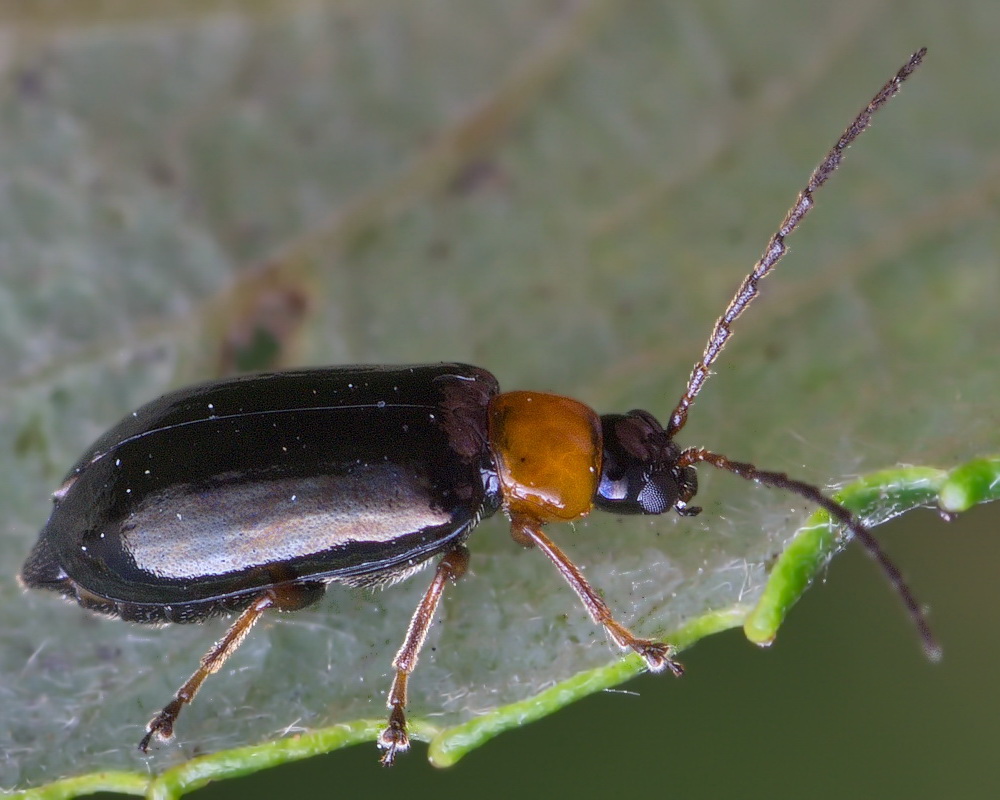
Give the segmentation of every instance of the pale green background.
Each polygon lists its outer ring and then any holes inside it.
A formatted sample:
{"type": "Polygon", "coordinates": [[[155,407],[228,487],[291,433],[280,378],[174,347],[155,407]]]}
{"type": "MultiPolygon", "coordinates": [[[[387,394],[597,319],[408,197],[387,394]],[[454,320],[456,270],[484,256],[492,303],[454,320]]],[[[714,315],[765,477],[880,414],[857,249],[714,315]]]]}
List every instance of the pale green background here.
{"type": "MultiPolygon", "coordinates": [[[[186,4],[166,2],[0,4],[7,102],[0,168],[8,181],[0,232],[5,303],[0,318],[4,442],[18,457],[4,466],[5,564],[23,553],[44,517],[46,496],[79,449],[124,411],[171,385],[215,374],[221,324],[240,304],[214,300],[262,259],[275,258],[318,300],[289,341],[288,362],[469,360],[494,369],[508,388],[559,389],[606,409],[669,410],[708,328],[815,162],[853,112],[919,44],[931,48],[927,64],[855,150],[819,203],[765,299],[745,321],[683,438],[825,483],[901,462],[945,467],[998,450],[996,342],[1000,340],[996,210],[1000,114],[995,85],[1000,8],[976,2],[487,4],[313,3],[186,4]],[[485,98],[523,104],[506,128],[490,117],[468,134],[484,152],[455,181],[433,147],[485,98]]],[[[668,794],[679,797],[990,797],[997,790],[997,510],[984,507],[948,527],[921,513],[878,530],[931,613],[947,657],[929,666],[879,576],[857,551],[832,565],[829,584],[809,593],[769,653],[757,651],[734,632],[702,643],[686,655],[684,681],[648,677],[596,698],[492,743],[446,773],[427,766],[422,744],[391,773],[377,768],[374,747],[362,747],[205,791],[456,796],[668,794]]],[[[496,525],[472,541],[478,577],[458,598],[497,597],[505,631],[531,627],[564,611],[575,635],[589,635],[573,601],[535,554],[516,554],[506,572],[492,569],[511,552],[496,525]]],[[[705,516],[691,525],[664,528],[676,548],[743,546],[747,530],[791,531],[802,505],[707,478],[705,516]]],[[[292,701],[296,682],[325,697],[314,652],[302,654],[301,671],[253,672],[269,636],[296,633],[288,624],[248,644],[241,675],[211,689],[187,718],[192,726],[227,723],[226,699],[242,685],[292,701]]],[[[493,638],[494,618],[441,632],[414,683],[426,707],[449,690],[448,669],[484,670],[468,643],[493,638]]],[[[137,634],[124,649],[165,661],[170,674],[143,675],[150,704],[187,671],[212,633],[190,629],[137,634]]],[[[642,568],[643,551],[614,553],[586,532],[561,539],[615,593],[614,577],[642,568]]],[[[45,597],[24,600],[11,582],[12,562],[1,587],[9,625],[78,618],[45,597]]],[[[553,639],[553,651],[517,651],[482,680],[505,687],[511,669],[543,671],[576,652],[553,639]]],[[[114,721],[121,733],[88,746],[130,747],[139,710],[128,707],[114,721]]],[[[44,699],[70,716],[74,699],[54,693],[44,699]]],[[[388,660],[397,643],[389,631],[375,659],[388,660]]],[[[293,721],[269,710],[268,731],[293,721]]],[[[587,657],[608,655],[598,636],[587,657]]]]}

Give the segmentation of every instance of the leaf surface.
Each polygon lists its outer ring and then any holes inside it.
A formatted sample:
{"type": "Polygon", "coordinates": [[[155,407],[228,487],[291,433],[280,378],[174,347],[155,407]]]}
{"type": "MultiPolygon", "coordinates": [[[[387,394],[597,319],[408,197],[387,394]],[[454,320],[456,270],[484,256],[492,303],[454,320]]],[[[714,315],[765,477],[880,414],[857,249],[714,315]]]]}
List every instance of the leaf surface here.
{"type": "MultiPolygon", "coordinates": [[[[680,439],[844,492],[872,524],[941,496],[954,510],[994,497],[1000,441],[996,297],[997,106],[985,103],[967,125],[966,71],[901,22],[888,41],[871,33],[885,14],[875,5],[833,14],[821,40],[789,18],[778,49],[749,38],[739,12],[644,4],[257,4],[247,11],[180,11],[164,1],[140,12],[113,5],[65,17],[8,16],[8,30],[33,33],[7,66],[8,88],[0,104],[0,505],[5,511],[0,580],[0,786],[26,786],[103,770],[122,770],[122,787],[140,791],[147,762],[133,749],[147,720],[185,679],[225,624],[154,629],[97,619],[50,596],[22,594],[13,577],[46,517],[50,493],[82,450],[118,417],[165,390],[239,369],[276,365],[463,360],[492,369],[505,387],[560,391],[605,412],[641,407],[666,418],[716,318],[813,167],[851,117],[919,44],[932,46],[926,63],[853,149],[733,339],[680,439]]],[[[334,588],[320,607],[263,623],[181,718],[176,743],[159,748],[147,765],[173,790],[373,736],[382,718],[391,660],[429,574],[375,594],[334,588]]],[[[446,764],[489,736],[637,672],[635,661],[622,662],[542,556],[514,546],[498,516],[474,533],[472,571],[447,597],[411,687],[414,730],[446,764]]],[[[782,552],[813,511],[795,498],[702,470],[698,519],[593,519],[551,531],[626,622],[640,632],[689,643],[714,630],[741,624],[762,597],[774,605],[751,616],[752,638],[765,639],[836,544],[828,534],[804,542],[806,564],[791,581],[782,552]]],[[[998,58],[970,47],[968,58],[998,58]]]]}

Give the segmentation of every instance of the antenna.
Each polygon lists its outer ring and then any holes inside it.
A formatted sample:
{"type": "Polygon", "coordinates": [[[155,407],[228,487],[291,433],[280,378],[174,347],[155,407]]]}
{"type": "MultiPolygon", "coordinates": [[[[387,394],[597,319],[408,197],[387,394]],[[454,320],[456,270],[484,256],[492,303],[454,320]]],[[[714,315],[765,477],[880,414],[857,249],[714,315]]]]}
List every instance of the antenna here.
{"type": "Polygon", "coordinates": [[[742,314],[758,294],[758,282],[771,272],[787,251],[784,239],[796,229],[813,205],[813,195],[839,167],[847,149],[870,124],[874,114],[898,92],[902,84],[919,65],[926,53],[926,48],[922,48],[913,54],[904,66],[880,90],[847,128],[812,174],[778,229],[771,237],[762,255],[742,283],[723,314],[716,322],[701,358],[694,366],[685,391],[670,417],[666,430],[668,437],[672,439],[686,424],[689,410],[710,374],[710,368],[724,347],[730,336],[732,323],[742,314]]]}
{"type": "MultiPolygon", "coordinates": [[[[851,123],[812,174],[758,260],[713,328],[702,357],[694,366],[685,391],[670,418],[665,432],[670,440],[684,427],[691,406],[710,374],[710,368],[730,337],[732,324],[758,295],[758,283],[771,272],[787,251],[784,239],[795,230],[814,204],[813,195],[839,167],[847,149],[870,124],[874,114],[898,92],[902,84],[922,61],[927,49],[921,47],[881,89],[851,123]]],[[[681,451],[672,467],[682,470],[702,462],[768,487],[787,490],[823,508],[834,520],[847,528],[877,564],[901,599],[920,635],[924,651],[929,659],[935,661],[941,657],[941,649],[929,627],[925,614],[897,568],[868,528],[857,516],[810,484],[793,479],[783,473],[762,470],[750,463],[734,461],[700,447],[693,447],[681,451]]],[[[676,509],[681,513],[694,513],[681,502],[676,509]]]]}
{"type": "Polygon", "coordinates": [[[823,508],[833,520],[845,526],[860,543],[879,567],[901,599],[920,636],[922,647],[928,660],[939,661],[943,652],[930,627],[923,610],[905,581],[899,569],[882,549],[874,535],[856,516],[843,506],[825,495],[816,486],[791,478],[784,473],[761,470],[751,463],[733,461],[724,456],[698,447],[685,449],[678,458],[677,466],[681,468],[699,463],[705,463],[768,487],[787,490],[823,508]]]}

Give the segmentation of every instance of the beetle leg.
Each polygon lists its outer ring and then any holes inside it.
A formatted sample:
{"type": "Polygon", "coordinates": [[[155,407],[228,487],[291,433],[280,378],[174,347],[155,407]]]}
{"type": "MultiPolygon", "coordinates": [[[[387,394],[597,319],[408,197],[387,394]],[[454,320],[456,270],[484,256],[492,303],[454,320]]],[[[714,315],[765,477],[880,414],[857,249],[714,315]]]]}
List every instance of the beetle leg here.
{"type": "Polygon", "coordinates": [[[438,564],[432,581],[413,614],[403,643],[392,663],[395,673],[387,702],[390,713],[387,726],[379,735],[378,746],[385,751],[380,761],[385,766],[391,766],[397,753],[409,749],[409,740],[406,728],[407,679],[416,667],[418,658],[443,593],[447,581],[455,581],[465,573],[469,560],[469,551],[461,545],[446,554],[438,564]]]}
{"type": "Polygon", "coordinates": [[[650,670],[656,672],[668,669],[677,677],[683,674],[683,666],[670,658],[673,648],[667,643],[638,637],[615,619],[610,609],[586,580],[579,569],[541,530],[541,526],[536,521],[515,516],[512,520],[511,533],[514,539],[523,545],[536,546],[551,560],[563,577],[580,598],[593,621],[603,626],[613,641],[624,650],[631,649],[642,657],[650,670]]]}
{"type": "Polygon", "coordinates": [[[199,667],[178,690],[173,698],[146,726],[146,733],[139,744],[139,750],[146,752],[153,736],[165,741],[173,737],[173,726],[183,706],[190,703],[206,678],[219,670],[228,657],[237,649],[256,622],[267,609],[279,604],[276,592],[269,590],[263,594],[246,609],[240,615],[222,638],[209,651],[202,659],[199,667]]]}

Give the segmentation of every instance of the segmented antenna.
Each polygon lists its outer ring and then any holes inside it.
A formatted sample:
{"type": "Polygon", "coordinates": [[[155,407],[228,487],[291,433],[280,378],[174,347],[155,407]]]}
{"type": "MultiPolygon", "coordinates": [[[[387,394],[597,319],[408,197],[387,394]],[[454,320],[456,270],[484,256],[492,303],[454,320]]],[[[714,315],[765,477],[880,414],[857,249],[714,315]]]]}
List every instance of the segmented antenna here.
{"type": "Polygon", "coordinates": [[[703,448],[693,447],[683,451],[676,462],[679,467],[705,463],[768,487],[787,490],[816,504],[828,512],[832,519],[846,527],[880,568],[902,601],[919,634],[924,652],[929,660],[937,661],[941,658],[942,650],[933,633],[921,606],[905,581],[899,569],[882,549],[874,535],[856,516],[843,506],[825,495],[816,486],[791,478],[784,473],[761,470],[751,463],[733,461],[722,455],[708,451],[703,448]]]}
{"type": "Polygon", "coordinates": [[[669,437],[673,438],[686,424],[689,409],[709,376],[711,367],[731,335],[731,326],[758,294],[758,282],[766,276],[781,259],[786,251],[785,238],[796,229],[813,205],[813,193],[824,184],[841,163],[847,149],[870,124],[873,114],[898,92],[904,80],[919,66],[927,50],[921,47],[856,117],[812,174],[778,229],[771,238],[761,257],[744,280],[723,314],[716,322],[701,359],[693,368],[684,393],[670,417],[666,430],[669,437]]]}

